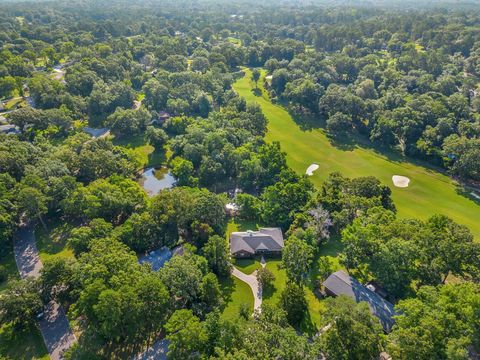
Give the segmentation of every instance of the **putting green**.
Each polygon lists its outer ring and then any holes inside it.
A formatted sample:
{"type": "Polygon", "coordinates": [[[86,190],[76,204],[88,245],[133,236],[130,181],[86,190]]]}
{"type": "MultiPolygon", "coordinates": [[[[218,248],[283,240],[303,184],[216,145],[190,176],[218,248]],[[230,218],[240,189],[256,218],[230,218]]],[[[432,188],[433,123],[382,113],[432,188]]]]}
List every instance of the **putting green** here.
{"type": "MultiPolygon", "coordinates": [[[[255,102],[259,104],[269,121],[266,141],[280,141],[283,150],[286,151],[288,164],[299,173],[304,174],[309,165],[313,163],[318,164],[319,168],[309,177],[316,186],[320,185],[331,172],[338,171],[349,177],[367,176],[374,175],[391,188],[393,199],[398,210],[398,216],[426,219],[433,214],[442,213],[450,217],[459,223],[467,225],[471,230],[477,240],[480,241],[480,202],[460,194],[462,188],[455,182],[447,176],[439,172],[420,165],[415,164],[393,153],[388,156],[372,149],[354,145],[345,150],[332,144],[322,129],[302,130],[289,114],[284,107],[274,104],[270,101],[261,81],[258,82],[258,90],[251,80],[251,70],[244,69],[246,73],[244,77],[237,80],[232,87],[249,102],[255,102]],[[392,175],[406,176],[411,180],[407,188],[399,188],[394,186],[392,182],[392,175]]],[[[265,72],[262,72],[262,80],[265,72]]]]}

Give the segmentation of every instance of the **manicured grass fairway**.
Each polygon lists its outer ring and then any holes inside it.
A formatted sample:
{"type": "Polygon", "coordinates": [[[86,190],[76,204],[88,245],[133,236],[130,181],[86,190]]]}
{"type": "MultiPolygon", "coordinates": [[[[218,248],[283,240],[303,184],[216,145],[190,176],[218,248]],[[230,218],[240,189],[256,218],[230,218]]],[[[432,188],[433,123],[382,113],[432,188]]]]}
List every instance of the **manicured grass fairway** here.
{"type": "Polygon", "coordinates": [[[369,148],[353,145],[346,150],[340,148],[333,145],[322,129],[304,130],[296,123],[284,107],[271,103],[261,81],[258,82],[260,91],[253,92],[255,85],[251,80],[251,70],[245,69],[246,75],[234,83],[233,88],[249,102],[255,102],[259,104],[269,121],[267,137],[267,141],[280,141],[283,151],[286,151],[288,164],[299,173],[303,174],[309,165],[317,162],[319,168],[310,179],[318,188],[331,172],[338,171],[349,177],[356,177],[373,175],[392,188],[392,196],[398,211],[398,216],[403,218],[410,217],[425,219],[436,213],[442,213],[449,216],[456,221],[469,227],[477,240],[480,241],[480,202],[460,194],[462,190],[453,180],[437,171],[415,164],[392,153],[381,153],[369,148]],[[411,180],[409,188],[397,188],[393,186],[391,178],[394,175],[408,176],[411,180]]]}

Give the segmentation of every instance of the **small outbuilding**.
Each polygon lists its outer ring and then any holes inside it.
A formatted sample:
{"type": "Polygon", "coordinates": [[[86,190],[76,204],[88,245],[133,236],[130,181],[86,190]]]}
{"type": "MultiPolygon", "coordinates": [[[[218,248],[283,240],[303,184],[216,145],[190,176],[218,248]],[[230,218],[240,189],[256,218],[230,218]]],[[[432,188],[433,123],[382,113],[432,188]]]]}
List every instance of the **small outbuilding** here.
{"type": "Polygon", "coordinates": [[[366,301],[373,315],[374,315],[379,319],[386,333],[390,332],[394,322],[393,316],[396,315],[393,304],[384,299],[376,293],[363,285],[354,278],[343,271],[340,270],[330,275],[323,284],[326,293],[330,296],[337,296],[344,295],[349,297],[357,302],[366,301]]]}
{"type": "Polygon", "coordinates": [[[251,257],[258,255],[280,255],[284,246],[283,234],[280,228],[261,228],[260,230],[256,231],[249,230],[245,232],[233,232],[230,236],[230,247],[231,255],[238,258],[251,257]]]}

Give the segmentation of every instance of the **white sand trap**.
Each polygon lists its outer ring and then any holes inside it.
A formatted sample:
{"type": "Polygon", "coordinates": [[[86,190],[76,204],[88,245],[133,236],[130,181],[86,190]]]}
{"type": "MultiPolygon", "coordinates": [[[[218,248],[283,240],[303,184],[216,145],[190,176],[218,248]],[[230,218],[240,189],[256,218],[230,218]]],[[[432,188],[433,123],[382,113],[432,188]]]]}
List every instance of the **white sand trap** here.
{"type": "Polygon", "coordinates": [[[312,176],[314,171],[316,171],[319,167],[319,165],[317,164],[312,164],[307,168],[306,173],[308,176],[312,176]]]}
{"type": "Polygon", "coordinates": [[[391,177],[394,184],[396,187],[405,188],[409,186],[410,179],[409,178],[404,176],[395,175],[391,177]]]}

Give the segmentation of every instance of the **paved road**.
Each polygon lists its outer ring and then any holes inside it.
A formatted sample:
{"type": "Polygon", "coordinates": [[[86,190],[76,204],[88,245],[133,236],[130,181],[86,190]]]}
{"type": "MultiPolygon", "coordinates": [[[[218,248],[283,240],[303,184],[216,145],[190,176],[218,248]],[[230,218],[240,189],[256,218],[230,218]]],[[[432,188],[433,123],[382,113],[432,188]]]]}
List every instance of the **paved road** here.
{"type": "Polygon", "coordinates": [[[167,360],[168,344],[168,340],[162,339],[157,341],[151,346],[148,349],[132,358],[132,360],[167,360]]]}
{"type": "Polygon", "coordinates": [[[40,260],[38,251],[36,246],[34,233],[32,227],[23,226],[17,231],[15,235],[14,248],[15,260],[20,274],[22,278],[30,276],[36,278],[40,277],[40,271],[42,267],[42,264],[40,260]]]}
{"type": "Polygon", "coordinates": [[[234,266],[233,268],[232,275],[241,280],[249,285],[252,290],[254,297],[254,311],[261,312],[262,296],[262,291],[261,287],[258,282],[256,277],[257,271],[254,271],[252,274],[248,275],[244,273],[239,270],[234,266]]]}
{"type": "MultiPolygon", "coordinates": [[[[40,329],[46,346],[52,360],[58,360],[63,359],[62,353],[69,348],[76,340],[76,339],[70,327],[68,320],[62,307],[52,300],[45,308],[44,312],[44,316],[39,322],[40,329]]],[[[32,226],[25,226],[17,230],[14,239],[14,254],[17,267],[22,278],[30,277],[39,278],[40,272],[42,265],[36,245],[34,233],[32,226]]]]}

